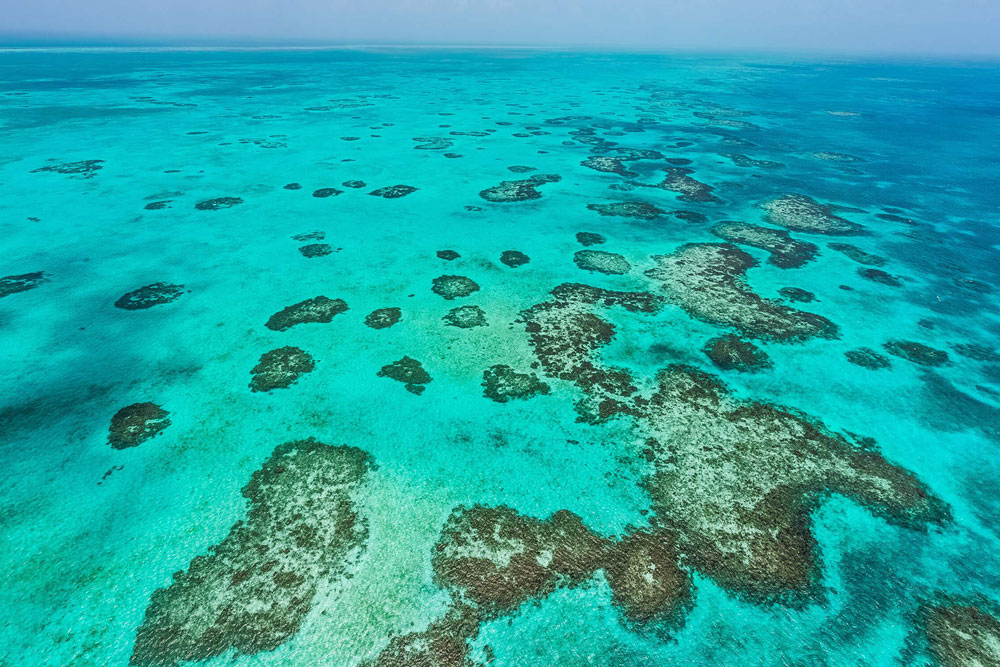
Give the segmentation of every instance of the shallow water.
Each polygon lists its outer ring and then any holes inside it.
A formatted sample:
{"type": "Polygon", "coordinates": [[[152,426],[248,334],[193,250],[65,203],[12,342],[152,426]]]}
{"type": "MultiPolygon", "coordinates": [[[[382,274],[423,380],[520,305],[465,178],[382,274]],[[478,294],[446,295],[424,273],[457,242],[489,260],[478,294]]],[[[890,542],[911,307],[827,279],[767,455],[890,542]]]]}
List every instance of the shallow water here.
{"type": "MultiPolygon", "coordinates": [[[[155,625],[150,598],[223,540],[256,502],[240,494],[281,443],[309,438],[365,450],[371,465],[348,489],[350,512],[321,494],[329,481],[311,476],[267,507],[278,515],[256,539],[279,543],[307,590],[276,646],[235,640],[230,626],[187,657],[212,665],[418,664],[390,660],[392,638],[423,631],[466,601],[474,630],[449,634],[475,661],[497,665],[886,665],[946,662],[927,633],[924,609],[957,601],[988,612],[1000,599],[1000,464],[999,188],[1000,70],[991,65],[564,53],[563,52],[341,51],[0,53],[0,276],[44,273],[0,298],[0,447],[2,487],[0,663],[24,665],[177,664],[181,653],[137,647],[137,631],[155,625]],[[627,370],[636,396],[651,397],[658,371],[678,363],[712,373],[740,400],[780,404],[845,448],[847,459],[871,451],[935,499],[937,514],[869,502],[801,441],[765,433],[770,412],[731,438],[706,411],[684,422],[676,405],[654,419],[641,402],[599,419],[580,404],[615,393],[558,373],[533,341],[529,310],[565,282],[654,295],[651,313],[595,304],[583,307],[614,327],[612,338],[586,352],[595,367],[627,370]],[[487,608],[436,559],[453,509],[506,506],[538,521],[569,509],[607,549],[636,532],[673,535],[690,599],[668,614],[630,620],[609,584],[607,559],[574,576],[558,572],[499,612],[487,608]],[[789,475],[794,499],[764,512],[803,518],[811,567],[802,589],[763,583],[757,564],[723,577],[689,540],[704,522],[741,535],[760,528],[732,507],[751,507],[789,475]],[[705,291],[669,288],[651,269],[689,243],[723,243],[712,227],[725,219],[788,230],[793,240],[815,244],[815,256],[793,269],[769,264],[766,250],[740,244],[755,261],[740,292],[693,307],[705,291]],[[320,524],[350,515],[363,530],[351,557],[322,573],[301,559],[333,553],[268,533],[296,520],[302,503],[320,524]],[[832,321],[837,332],[790,340],[719,314],[736,300],[740,313],[755,312],[752,294],[832,321]],[[858,235],[827,234],[778,226],[760,205],[788,193],[805,195],[861,228],[858,235]],[[251,391],[251,372],[265,352],[289,345],[306,351],[314,366],[288,387],[251,391]],[[108,428],[120,408],[150,401],[169,413],[169,425],[135,446],[111,447],[108,428]],[[755,373],[717,367],[703,351],[709,340],[732,332],[757,346],[770,361],[755,373]],[[264,325],[283,308],[320,295],[347,302],[344,312],[280,330],[264,325]],[[484,392],[484,371],[501,363],[547,387],[500,403],[484,392]],[[600,233],[606,241],[586,248],[620,255],[609,274],[580,267],[578,232],[600,233]],[[714,190],[704,199],[653,186],[678,166],[714,190]],[[183,286],[147,308],[115,307],[124,294],[158,283],[183,286]],[[532,200],[491,202],[481,191],[538,176],[532,200]],[[601,215],[586,205],[644,201],[660,210],[646,219],[601,215]],[[593,156],[622,157],[624,148],[656,151],[609,174],[580,164],[593,156]],[[837,242],[877,255],[890,280],[870,280],[837,242]],[[382,368],[405,357],[418,360],[431,381],[397,382],[382,368]],[[431,281],[450,274],[470,278],[480,289],[447,300],[431,281]],[[913,360],[884,347],[891,341],[918,342],[948,355],[913,360]],[[480,307],[486,326],[452,327],[443,317],[468,304],[480,307]],[[874,349],[890,366],[875,370],[848,362],[845,351],[874,349]],[[364,324],[369,312],[399,307],[399,322],[378,330],[364,324]],[[371,196],[372,190],[404,184],[417,189],[397,197],[371,196]],[[793,302],[778,292],[787,286],[808,290],[815,300],[793,302]],[[769,447],[778,462],[752,469],[743,465],[769,447]],[[509,249],[531,258],[517,267],[499,260],[509,249]],[[733,478],[714,477],[728,463],[733,478]]],[[[229,578],[206,582],[174,605],[179,638],[191,617],[217,622],[227,595],[258,612],[276,601],[229,578]]],[[[497,587],[519,590],[512,575],[497,587]]]]}

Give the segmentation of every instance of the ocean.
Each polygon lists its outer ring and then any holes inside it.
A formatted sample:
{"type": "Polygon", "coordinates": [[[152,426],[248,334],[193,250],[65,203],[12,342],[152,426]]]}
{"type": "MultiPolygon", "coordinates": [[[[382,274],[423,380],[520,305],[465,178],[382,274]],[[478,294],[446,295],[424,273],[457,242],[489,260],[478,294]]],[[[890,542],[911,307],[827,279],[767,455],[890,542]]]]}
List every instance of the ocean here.
{"type": "Polygon", "coordinates": [[[520,49],[376,48],[237,50],[110,48],[0,51],[0,566],[0,665],[650,666],[655,665],[1000,665],[1000,70],[995,63],[740,55],[589,53],[520,49]]]}

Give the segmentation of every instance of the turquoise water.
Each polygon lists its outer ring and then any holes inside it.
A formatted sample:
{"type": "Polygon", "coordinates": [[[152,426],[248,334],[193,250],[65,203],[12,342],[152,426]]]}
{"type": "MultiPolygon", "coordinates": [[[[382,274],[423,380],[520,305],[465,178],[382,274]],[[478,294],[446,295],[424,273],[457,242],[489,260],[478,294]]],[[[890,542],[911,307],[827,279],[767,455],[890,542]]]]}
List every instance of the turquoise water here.
{"type": "Polygon", "coordinates": [[[986,618],[1000,602],[1000,314],[1000,187],[1000,70],[988,63],[915,63],[494,51],[117,51],[0,53],[0,227],[2,250],[0,313],[0,527],[0,663],[14,665],[361,665],[865,665],[973,664],[933,629],[933,610],[976,607],[982,634],[1000,638],[986,618]],[[724,246],[715,224],[732,220],[790,233],[791,241],[815,246],[797,266],[780,267],[755,245],[724,246]],[[293,383],[250,376],[265,352],[292,346],[308,355],[293,383]],[[729,334],[760,363],[715,363],[704,351],[709,341],[729,334]],[[279,326],[268,318],[317,295],[345,303],[279,326]],[[719,402],[668,388],[701,373],[720,379],[719,402]],[[821,332],[787,337],[777,330],[803,312],[828,319],[821,332]],[[160,407],[154,418],[122,432],[118,410],[147,402],[160,407]],[[813,206],[776,216],[768,203],[785,194],[804,195],[813,206]],[[640,217],[601,214],[588,204],[647,203],[640,217]],[[366,325],[366,315],[398,307],[399,321],[382,329],[366,325]],[[513,527],[505,532],[474,512],[502,507],[513,527]],[[508,366],[498,397],[484,386],[484,370],[508,366]],[[549,533],[569,511],[586,538],[549,533]],[[564,282],[635,294],[559,294],[564,282]],[[626,558],[624,546],[637,534],[660,546],[626,558]],[[739,272],[698,248],[746,259],[739,272]],[[406,356],[426,372],[394,380],[406,356]],[[278,445],[310,438],[322,446],[277,451],[278,445]],[[787,286],[812,292],[812,301],[791,300],[787,286]],[[509,249],[531,258],[523,263],[499,261],[509,249]],[[579,232],[600,234],[604,242],[583,246],[579,232]],[[868,347],[868,368],[847,358],[868,347]]]}

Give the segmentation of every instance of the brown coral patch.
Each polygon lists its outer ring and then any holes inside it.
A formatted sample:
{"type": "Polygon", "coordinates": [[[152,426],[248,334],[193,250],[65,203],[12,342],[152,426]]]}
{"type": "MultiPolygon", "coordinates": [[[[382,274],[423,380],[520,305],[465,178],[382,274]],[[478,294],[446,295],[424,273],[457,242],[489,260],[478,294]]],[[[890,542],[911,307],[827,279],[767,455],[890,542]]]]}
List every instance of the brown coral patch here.
{"type": "Polygon", "coordinates": [[[330,299],[324,296],[318,296],[286,307],[269,318],[265,325],[269,329],[277,331],[284,331],[299,324],[310,323],[327,323],[332,321],[333,317],[348,310],[347,303],[340,299],[330,299]]]}
{"type": "Polygon", "coordinates": [[[115,449],[123,449],[134,447],[159,434],[170,425],[169,413],[153,402],[144,402],[130,405],[119,409],[112,418],[109,431],[108,444],[115,449]]]}
{"type": "Polygon", "coordinates": [[[286,346],[266,352],[262,355],[258,363],[251,371],[252,378],[249,386],[253,392],[267,392],[274,389],[287,388],[296,382],[300,375],[311,372],[315,367],[315,360],[301,348],[286,346]]]}

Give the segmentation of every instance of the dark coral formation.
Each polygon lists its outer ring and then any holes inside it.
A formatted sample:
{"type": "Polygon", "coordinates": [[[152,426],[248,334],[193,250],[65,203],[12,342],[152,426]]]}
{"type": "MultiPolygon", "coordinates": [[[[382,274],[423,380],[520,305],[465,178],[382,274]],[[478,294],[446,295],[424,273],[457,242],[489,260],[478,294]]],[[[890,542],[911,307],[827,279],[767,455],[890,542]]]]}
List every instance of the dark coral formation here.
{"type": "Polygon", "coordinates": [[[508,166],[508,170],[514,173],[529,173],[533,171],[537,171],[537,168],[529,166],[521,165],[508,166]]]}
{"type": "Polygon", "coordinates": [[[550,387],[533,373],[518,373],[508,365],[498,364],[484,371],[483,378],[484,395],[488,398],[501,403],[514,399],[526,399],[538,394],[546,394],[550,393],[550,387]]]}
{"type": "Polygon", "coordinates": [[[765,219],[773,224],[797,231],[822,234],[841,235],[860,234],[864,232],[862,227],[833,213],[830,206],[821,204],[807,196],[799,194],[786,194],[760,204],[765,212],[765,219]]]}
{"type": "Polygon", "coordinates": [[[405,356],[399,360],[384,366],[376,373],[380,377],[386,377],[404,383],[406,390],[414,394],[419,395],[423,393],[426,384],[433,380],[418,360],[405,356]]]}
{"type": "Polygon", "coordinates": [[[267,392],[274,389],[287,388],[296,382],[300,375],[311,372],[315,366],[315,360],[301,348],[286,346],[266,352],[262,355],[258,363],[251,371],[252,378],[249,386],[253,392],[267,392]]]}
{"type": "Polygon", "coordinates": [[[108,442],[113,449],[124,449],[137,446],[149,439],[159,434],[170,425],[169,412],[153,402],[144,402],[130,405],[119,409],[112,418],[109,431],[108,442]]]}
{"type": "Polygon", "coordinates": [[[319,585],[346,575],[367,541],[367,525],[354,508],[353,496],[373,466],[370,456],[360,449],[346,446],[331,446],[311,439],[280,444],[241,490],[249,505],[246,518],[235,523],[226,537],[206,554],[195,557],[186,570],[174,574],[172,585],[154,592],[136,637],[130,664],[140,667],[171,666],[190,661],[202,661],[231,650],[248,655],[273,650],[295,635],[309,612],[319,585]]]}
{"type": "Polygon", "coordinates": [[[717,203],[722,200],[712,194],[713,187],[697,180],[690,176],[693,170],[684,167],[667,168],[665,179],[656,186],[679,194],[679,200],[696,203],[717,203]]]}
{"type": "Polygon", "coordinates": [[[169,303],[179,298],[184,292],[184,286],[159,282],[147,285],[121,296],[114,304],[117,308],[128,310],[137,310],[149,308],[158,305],[169,303]]]}
{"type": "Polygon", "coordinates": [[[316,240],[320,241],[324,240],[326,235],[325,232],[318,230],[296,234],[291,237],[294,240],[302,242],[312,240],[316,240]]]}
{"type": "Polygon", "coordinates": [[[829,243],[829,248],[843,254],[857,263],[873,266],[883,266],[888,261],[884,258],[867,252],[851,244],[841,243],[829,243]]]}
{"type": "Polygon", "coordinates": [[[734,335],[727,335],[711,339],[702,350],[715,366],[723,370],[736,370],[740,372],[758,372],[772,367],[773,365],[766,353],[753,343],[734,335]]]}
{"type": "Polygon", "coordinates": [[[745,167],[752,167],[769,169],[782,168],[786,165],[780,162],[752,158],[743,154],[729,154],[725,156],[730,158],[736,166],[745,167]]]}
{"type": "Polygon", "coordinates": [[[525,253],[515,250],[507,250],[502,252],[500,259],[500,262],[512,268],[517,268],[529,262],[530,258],[525,253]]]}
{"type": "Polygon", "coordinates": [[[265,325],[269,329],[277,331],[284,331],[296,325],[306,323],[327,323],[332,321],[333,317],[348,310],[348,305],[342,299],[333,299],[323,296],[318,296],[286,307],[269,318],[265,325]]]}
{"type": "Polygon", "coordinates": [[[993,347],[972,343],[952,344],[952,349],[961,356],[977,361],[986,362],[1000,362],[1000,354],[993,347]]]}
{"type": "Polygon", "coordinates": [[[483,190],[479,193],[482,198],[490,202],[501,203],[517,202],[537,199],[542,196],[537,187],[546,184],[561,181],[561,176],[554,174],[537,174],[523,180],[503,181],[498,185],[483,190]]]}
{"type": "Polygon", "coordinates": [[[622,275],[631,271],[631,265],[625,257],[616,253],[589,249],[577,251],[574,255],[574,261],[579,268],[589,271],[598,272],[611,275],[622,275]]]}
{"type": "Polygon", "coordinates": [[[39,287],[43,283],[47,282],[46,274],[43,272],[33,272],[28,274],[11,275],[0,278],[0,298],[39,287]]]}
{"type": "Polygon", "coordinates": [[[747,285],[743,274],[757,263],[750,255],[729,244],[694,243],[685,245],[670,255],[654,257],[658,265],[646,272],[646,276],[659,281],[661,289],[670,301],[680,306],[693,317],[713,324],[735,328],[743,335],[762,340],[797,341],[812,337],[835,338],[838,334],[838,327],[826,318],[816,314],[794,309],[779,302],[761,297],[747,285]]]}
{"type": "Polygon", "coordinates": [[[452,300],[456,298],[465,297],[480,289],[479,285],[467,277],[455,275],[443,275],[433,279],[432,284],[432,291],[437,294],[448,300],[452,300]]]}
{"type": "Polygon", "coordinates": [[[436,256],[447,261],[451,261],[460,257],[460,254],[453,250],[447,249],[445,250],[440,250],[436,252],[436,256]]]}
{"type": "Polygon", "coordinates": [[[312,194],[313,197],[318,198],[326,198],[338,195],[344,192],[336,188],[330,187],[322,188],[315,190],[312,194]]]}
{"type": "Polygon", "coordinates": [[[653,220],[666,214],[666,211],[650,203],[638,201],[628,201],[626,202],[617,202],[598,204],[594,203],[586,205],[588,209],[594,211],[603,216],[625,217],[646,220],[653,220]]]}
{"type": "Polygon", "coordinates": [[[919,365],[934,367],[949,364],[949,358],[947,352],[933,348],[918,342],[901,340],[888,341],[882,346],[891,354],[919,365]]]}
{"type": "Polygon", "coordinates": [[[654,621],[665,621],[675,626],[680,622],[691,603],[693,587],[690,574],[678,566],[679,552],[675,538],[668,530],[662,530],[654,533],[642,532],[631,535],[609,548],[604,564],[605,573],[612,592],[614,601],[626,620],[636,623],[648,623],[654,621]]]}
{"type": "Polygon", "coordinates": [[[397,307],[388,307],[374,310],[365,317],[365,325],[374,329],[381,329],[388,328],[401,321],[401,309],[397,307]]]}
{"type": "Polygon", "coordinates": [[[936,665],[943,667],[985,667],[1000,665],[1000,613],[994,605],[984,600],[962,600],[940,595],[938,601],[922,604],[917,614],[918,625],[926,641],[928,650],[936,665]]]}
{"type": "Polygon", "coordinates": [[[447,325],[465,329],[477,327],[488,326],[488,324],[485,313],[479,306],[473,305],[467,305],[454,308],[451,310],[442,318],[447,325]]]}
{"type": "Polygon", "coordinates": [[[819,248],[814,244],[793,239],[787,231],[768,228],[741,222],[724,222],[715,226],[712,230],[714,234],[732,243],[748,245],[766,250],[771,254],[767,263],[783,268],[799,268],[815,258],[819,248]]]}
{"type": "Polygon", "coordinates": [[[855,348],[844,353],[847,360],[851,363],[870,370],[878,370],[892,367],[888,358],[872,349],[867,347],[855,348]]]}
{"type": "Polygon", "coordinates": [[[314,244],[308,244],[300,247],[299,250],[302,255],[307,258],[313,258],[325,256],[332,254],[334,251],[333,247],[329,244],[323,243],[316,243],[314,244]]]}
{"type": "Polygon", "coordinates": [[[785,298],[793,302],[802,302],[806,303],[814,301],[816,299],[815,294],[804,289],[793,287],[784,287],[778,290],[779,294],[785,298]]]}
{"type": "Polygon", "coordinates": [[[170,205],[172,202],[172,200],[162,200],[158,201],[154,201],[147,203],[144,207],[145,210],[161,210],[171,208],[170,205]]]}
{"type": "Polygon", "coordinates": [[[232,207],[243,203],[242,199],[238,197],[220,197],[201,201],[195,204],[195,208],[198,210],[219,210],[232,207]]]}
{"type": "Polygon", "coordinates": [[[32,170],[31,173],[43,173],[45,172],[54,173],[87,179],[93,178],[99,170],[103,168],[103,164],[104,160],[96,159],[91,160],[85,160],[53,165],[48,165],[32,170]]]}
{"type": "Polygon", "coordinates": [[[616,174],[627,177],[633,177],[638,175],[634,172],[630,171],[625,165],[622,157],[597,156],[593,156],[579,163],[583,166],[597,171],[616,174]]]}
{"type": "Polygon", "coordinates": [[[880,269],[874,268],[858,268],[858,274],[865,279],[885,285],[895,287],[900,287],[904,284],[900,278],[880,269]]]}
{"type": "Polygon", "coordinates": [[[604,244],[606,241],[605,237],[598,233],[586,232],[578,232],[576,235],[576,240],[582,245],[587,246],[604,244]]]}
{"type": "Polygon", "coordinates": [[[344,187],[355,189],[359,189],[363,188],[367,186],[366,182],[361,180],[349,180],[340,184],[344,187]]]}
{"type": "Polygon", "coordinates": [[[697,211],[681,210],[676,210],[672,212],[673,216],[688,223],[695,224],[701,224],[707,222],[708,220],[707,216],[697,211]]]}
{"type": "Polygon", "coordinates": [[[393,185],[379,188],[370,192],[369,195],[381,197],[389,199],[400,198],[417,191],[418,188],[407,185],[393,185]]]}

